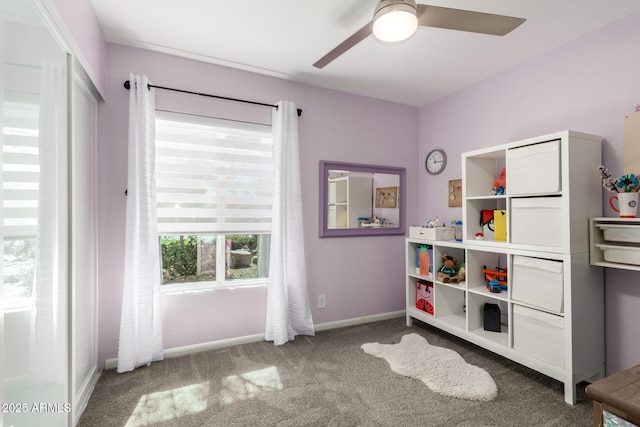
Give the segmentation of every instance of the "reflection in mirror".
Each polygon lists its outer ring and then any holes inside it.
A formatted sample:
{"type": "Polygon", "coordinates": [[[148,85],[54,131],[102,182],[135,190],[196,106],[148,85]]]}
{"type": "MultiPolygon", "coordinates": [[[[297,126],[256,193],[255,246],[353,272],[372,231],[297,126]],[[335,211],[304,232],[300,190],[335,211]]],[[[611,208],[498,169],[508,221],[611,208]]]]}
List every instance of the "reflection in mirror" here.
{"type": "Polygon", "coordinates": [[[327,227],[331,229],[369,227],[377,228],[386,227],[398,227],[399,221],[399,210],[397,204],[397,193],[399,185],[399,175],[365,172],[357,172],[346,170],[328,170],[328,220],[327,227]]]}
{"type": "Polygon", "coordinates": [[[319,234],[322,237],[404,234],[404,203],[405,169],[392,167],[338,162],[320,161],[320,223],[319,234]]]}

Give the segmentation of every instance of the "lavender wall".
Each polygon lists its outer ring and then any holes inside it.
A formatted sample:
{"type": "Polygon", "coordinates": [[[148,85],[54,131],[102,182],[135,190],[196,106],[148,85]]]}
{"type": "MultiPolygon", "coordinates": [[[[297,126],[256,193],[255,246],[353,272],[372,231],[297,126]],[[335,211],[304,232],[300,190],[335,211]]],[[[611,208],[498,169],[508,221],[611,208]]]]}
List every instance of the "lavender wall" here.
{"type": "MultiPolygon", "coordinates": [[[[390,312],[404,309],[404,236],[333,238],[319,239],[317,235],[319,186],[318,169],[320,159],[407,167],[407,223],[416,222],[418,173],[415,158],[418,148],[418,112],[417,108],[302,85],[283,80],[142,50],[108,44],[106,91],[107,102],[102,106],[99,157],[100,189],[100,311],[99,315],[100,361],[116,356],[120,318],[124,241],[128,91],[123,88],[123,82],[129,78],[129,73],[146,74],[154,84],[270,103],[283,99],[295,102],[304,111],[299,123],[306,252],[308,280],[313,317],[316,324],[390,312]],[[327,309],[315,309],[318,294],[326,294],[327,309]]],[[[266,291],[264,287],[163,295],[162,306],[165,349],[259,333],[264,333],[266,291]]],[[[158,108],[234,117],[250,115],[253,120],[269,122],[271,110],[157,91],[158,108]]]]}
{"type": "MultiPolygon", "coordinates": [[[[636,13],[459,92],[424,107],[420,110],[419,178],[418,185],[420,220],[437,216],[448,219],[461,218],[461,208],[448,208],[445,189],[447,181],[461,177],[460,154],[466,151],[567,129],[596,134],[603,137],[603,162],[611,171],[622,172],[623,134],[623,117],[634,110],[640,99],[640,13],[636,13]],[[428,177],[421,164],[429,150],[437,147],[446,149],[450,160],[446,171],[438,177],[428,177]]],[[[606,366],[608,375],[639,363],[640,341],[636,325],[640,324],[640,273],[611,269],[605,269],[606,290],[603,304],[606,320],[606,366]]],[[[605,216],[616,216],[606,204],[603,211],[605,216]]]]}
{"type": "Polygon", "coordinates": [[[104,96],[104,87],[106,67],[106,43],[93,8],[89,0],[43,0],[44,3],[52,2],[66,25],[65,31],[71,32],[64,35],[72,38],[79,51],[74,53],[82,58],[84,67],[92,79],[94,84],[100,93],[104,96]]]}

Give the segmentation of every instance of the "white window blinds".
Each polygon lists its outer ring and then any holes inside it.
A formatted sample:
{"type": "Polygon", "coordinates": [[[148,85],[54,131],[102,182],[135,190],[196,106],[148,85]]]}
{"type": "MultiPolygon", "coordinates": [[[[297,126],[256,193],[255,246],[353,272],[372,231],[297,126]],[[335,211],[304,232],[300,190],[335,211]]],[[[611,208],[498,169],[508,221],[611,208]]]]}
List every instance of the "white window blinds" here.
{"type": "Polygon", "coordinates": [[[270,126],[237,122],[158,111],[156,118],[156,171],[158,230],[159,234],[199,234],[220,232],[247,233],[270,232],[271,222],[272,188],[272,138],[270,126]]]}
{"type": "Polygon", "coordinates": [[[39,106],[37,102],[23,102],[19,100],[6,100],[3,104],[3,132],[2,155],[3,177],[3,229],[5,238],[20,238],[33,237],[37,235],[38,219],[38,197],[40,166],[39,161],[39,106]]]}

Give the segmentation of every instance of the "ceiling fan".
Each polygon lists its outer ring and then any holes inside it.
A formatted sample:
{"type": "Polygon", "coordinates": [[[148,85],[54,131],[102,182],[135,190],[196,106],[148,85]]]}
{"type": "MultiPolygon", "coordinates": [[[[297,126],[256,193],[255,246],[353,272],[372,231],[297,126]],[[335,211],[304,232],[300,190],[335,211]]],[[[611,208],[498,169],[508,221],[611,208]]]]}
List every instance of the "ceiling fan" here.
{"type": "Polygon", "coordinates": [[[416,4],[415,0],[379,0],[371,22],[367,24],[312,65],[321,69],[371,34],[382,41],[395,42],[403,40],[411,36],[416,30],[418,26],[433,27],[502,36],[506,35],[523,23],[527,19],[458,9],[420,4],[416,4]]]}

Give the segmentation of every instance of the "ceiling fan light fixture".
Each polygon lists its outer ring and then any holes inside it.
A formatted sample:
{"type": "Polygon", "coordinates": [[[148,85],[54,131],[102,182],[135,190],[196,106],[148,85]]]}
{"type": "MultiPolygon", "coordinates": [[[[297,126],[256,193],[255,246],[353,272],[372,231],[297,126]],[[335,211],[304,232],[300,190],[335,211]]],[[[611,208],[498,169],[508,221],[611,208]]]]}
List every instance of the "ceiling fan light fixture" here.
{"type": "Polygon", "coordinates": [[[376,38],[385,42],[398,42],[406,39],[414,34],[418,26],[418,20],[416,15],[417,9],[415,1],[411,0],[381,0],[376,8],[373,19],[373,33],[376,38]]]}

